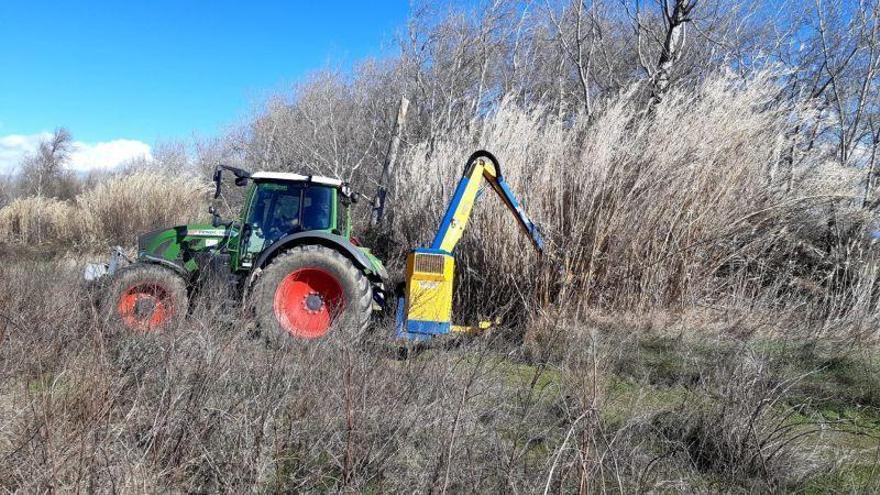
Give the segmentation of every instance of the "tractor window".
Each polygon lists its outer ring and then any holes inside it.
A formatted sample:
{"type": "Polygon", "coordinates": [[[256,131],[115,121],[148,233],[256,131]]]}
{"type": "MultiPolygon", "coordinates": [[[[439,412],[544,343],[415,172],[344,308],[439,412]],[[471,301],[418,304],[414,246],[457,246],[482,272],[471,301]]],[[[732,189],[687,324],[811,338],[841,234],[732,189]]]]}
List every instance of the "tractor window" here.
{"type": "Polygon", "coordinates": [[[300,207],[302,187],[298,184],[262,183],[258,187],[247,222],[253,227],[251,238],[249,242],[249,251],[256,252],[284,236],[293,232],[300,230],[300,207]]]}
{"type": "Polygon", "coordinates": [[[302,211],[303,209],[302,221],[303,229],[308,230],[321,230],[330,228],[331,222],[333,194],[333,190],[328,187],[312,186],[304,189],[302,211]]]}

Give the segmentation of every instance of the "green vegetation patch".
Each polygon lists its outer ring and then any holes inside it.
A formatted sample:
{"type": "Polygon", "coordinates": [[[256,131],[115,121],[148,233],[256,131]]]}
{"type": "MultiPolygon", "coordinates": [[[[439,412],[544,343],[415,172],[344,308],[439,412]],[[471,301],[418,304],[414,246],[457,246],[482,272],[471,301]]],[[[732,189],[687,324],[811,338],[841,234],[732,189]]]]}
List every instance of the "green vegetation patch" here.
{"type": "Polygon", "coordinates": [[[880,493],[880,464],[875,463],[867,465],[847,465],[835,470],[809,478],[801,487],[792,489],[793,493],[808,495],[847,493],[880,493]]]}

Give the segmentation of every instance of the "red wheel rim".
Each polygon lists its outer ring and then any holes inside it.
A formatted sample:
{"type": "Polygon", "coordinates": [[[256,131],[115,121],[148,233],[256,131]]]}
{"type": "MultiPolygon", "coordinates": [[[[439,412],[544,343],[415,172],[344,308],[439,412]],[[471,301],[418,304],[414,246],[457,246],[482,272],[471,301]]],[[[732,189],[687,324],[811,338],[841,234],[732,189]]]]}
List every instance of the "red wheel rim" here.
{"type": "Polygon", "coordinates": [[[321,337],[327,333],[335,317],[339,315],[345,306],[342,286],[334,276],[326,271],[316,268],[302,268],[289,273],[277,287],[274,299],[274,312],[277,320],[283,329],[295,337],[310,339],[321,337]]]}
{"type": "Polygon", "coordinates": [[[155,283],[140,283],[132,286],[125,290],[118,301],[117,310],[124,324],[130,329],[147,332],[157,331],[169,321],[175,312],[174,306],[169,292],[163,285],[155,283]]]}

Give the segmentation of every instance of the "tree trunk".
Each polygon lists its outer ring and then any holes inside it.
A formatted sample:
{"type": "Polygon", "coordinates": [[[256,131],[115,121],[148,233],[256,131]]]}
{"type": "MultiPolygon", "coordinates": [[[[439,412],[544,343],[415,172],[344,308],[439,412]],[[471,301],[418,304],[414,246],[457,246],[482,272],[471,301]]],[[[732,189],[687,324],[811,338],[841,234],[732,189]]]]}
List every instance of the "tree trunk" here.
{"type": "Polygon", "coordinates": [[[373,226],[379,225],[383,221],[387,200],[389,185],[394,183],[394,168],[396,163],[400,145],[402,129],[404,124],[409,103],[409,100],[405,97],[401,97],[397,115],[383,166],[378,188],[374,200],[373,215],[371,221],[373,226]]]}
{"type": "Polygon", "coordinates": [[[659,103],[663,93],[669,88],[671,75],[675,62],[679,59],[684,44],[686,23],[691,21],[690,14],[698,0],[673,0],[672,13],[668,9],[668,2],[664,0],[662,4],[664,17],[666,22],[666,34],[658,62],[657,69],[651,81],[652,91],[650,102],[651,106],[659,103]]]}
{"type": "Polygon", "coordinates": [[[873,190],[873,186],[877,153],[878,145],[880,145],[880,131],[872,133],[872,149],[867,171],[866,183],[862,206],[864,208],[868,207],[871,194],[873,190]]]}

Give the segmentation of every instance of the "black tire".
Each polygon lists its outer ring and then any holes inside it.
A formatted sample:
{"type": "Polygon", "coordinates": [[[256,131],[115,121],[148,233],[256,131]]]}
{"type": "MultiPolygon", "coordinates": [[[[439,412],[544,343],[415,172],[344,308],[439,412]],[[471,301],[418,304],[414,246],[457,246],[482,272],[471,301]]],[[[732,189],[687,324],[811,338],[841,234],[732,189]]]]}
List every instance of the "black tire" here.
{"type": "Polygon", "coordinates": [[[183,278],[171,270],[155,264],[143,263],[136,263],[120,270],[111,279],[101,303],[101,310],[107,317],[112,327],[130,331],[143,332],[163,331],[179,324],[185,317],[188,311],[189,303],[186,283],[183,278]]]}
{"type": "MultiPolygon", "coordinates": [[[[365,274],[341,253],[333,249],[318,245],[306,245],[295,247],[273,259],[269,265],[263,269],[250,294],[250,301],[259,325],[266,336],[273,340],[280,339],[280,343],[296,340],[322,337],[325,334],[318,331],[301,331],[293,317],[282,322],[276,314],[276,297],[281,301],[284,295],[282,284],[289,275],[307,270],[316,270],[330,276],[337,283],[342,295],[342,301],[333,309],[330,326],[325,332],[341,333],[345,338],[358,338],[369,325],[372,308],[372,287],[365,274]]],[[[322,293],[321,302],[317,303],[320,311],[324,311],[324,297],[322,293]]],[[[303,307],[306,308],[307,301],[302,301],[303,307]]]]}

